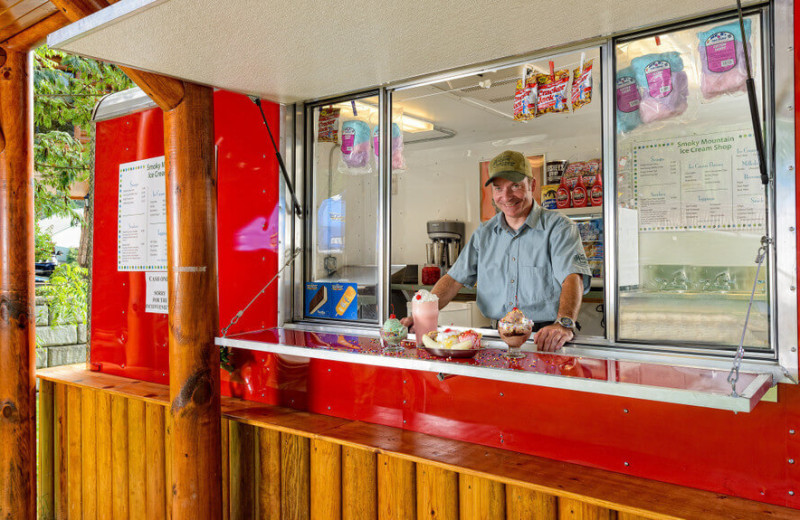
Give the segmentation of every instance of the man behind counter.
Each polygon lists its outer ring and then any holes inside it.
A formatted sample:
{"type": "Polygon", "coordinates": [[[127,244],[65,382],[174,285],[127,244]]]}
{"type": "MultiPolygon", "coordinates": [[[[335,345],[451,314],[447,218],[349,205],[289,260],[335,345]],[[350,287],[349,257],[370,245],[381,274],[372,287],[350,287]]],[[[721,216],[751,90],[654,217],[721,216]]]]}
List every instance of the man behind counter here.
{"type": "MultiPolygon", "coordinates": [[[[534,201],[533,194],[537,186],[528,160],[520,152],[506,151],[492,159],[489,166],[489,179],[485,185],[491,184],[493,200],[500,212],[476,230],[451,268],[433,287],[432,292],[438,296],[440,309],[446,306],[464,285],[477,286],[477,305],[485,317],[498,321],[515,306],[536,323],[534,340],[542,351],[555,351],[574,338],[574,328],[583,295],[590,287],[591,273],[576,224],[557,212],[545,210],[534,201]]],[[[414,324],[411,317],[402,320],[407,325],[414,324]]]]}

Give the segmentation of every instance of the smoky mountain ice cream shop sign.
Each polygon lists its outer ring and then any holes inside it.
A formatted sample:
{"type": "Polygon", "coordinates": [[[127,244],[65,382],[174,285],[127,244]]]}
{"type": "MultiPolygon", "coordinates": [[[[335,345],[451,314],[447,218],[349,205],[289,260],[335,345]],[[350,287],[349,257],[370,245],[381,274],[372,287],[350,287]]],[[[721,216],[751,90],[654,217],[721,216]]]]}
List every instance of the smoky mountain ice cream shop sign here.
{"type": "Polygon", "coordinates": [[[165,159],[163,156],[119,165],[118,222],[118,271],[166,271],[167,265],[165,159]]]}

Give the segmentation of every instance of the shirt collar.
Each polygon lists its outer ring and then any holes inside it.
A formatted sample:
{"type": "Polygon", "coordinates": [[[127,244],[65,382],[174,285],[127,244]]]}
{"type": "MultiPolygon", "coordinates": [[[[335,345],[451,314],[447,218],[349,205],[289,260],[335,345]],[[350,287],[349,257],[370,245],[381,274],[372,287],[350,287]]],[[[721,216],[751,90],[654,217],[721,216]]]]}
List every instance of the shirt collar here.
{"type": "Polygon", "coordinates": [[[541,218],[543,209],[534,199],[531,210],[524,223],[517,231],[512,230],[506,221],[502,212],[498,213],[495,217],[494,231],[497,233],[504,230],[515,235],[521,232],[526,225],[532,229],[544,230],[544,225],[541,218]]]}

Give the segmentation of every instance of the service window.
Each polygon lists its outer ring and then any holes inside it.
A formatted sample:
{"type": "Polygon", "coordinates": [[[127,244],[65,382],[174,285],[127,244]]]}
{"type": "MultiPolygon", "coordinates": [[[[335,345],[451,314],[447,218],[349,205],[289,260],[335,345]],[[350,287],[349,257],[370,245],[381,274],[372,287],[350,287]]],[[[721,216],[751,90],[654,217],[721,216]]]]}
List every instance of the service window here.
{"type": "Polygon", "coordinates": [[[763,96],[765,62],[762,45],[762,13],[745,17],[743,34],[735,17],[616,43],[615,97],[617,189],[617,341],[732,349],[739,344],[752,287],[757,286],[744,344],[747,349],[765,351],[771,349],[771,265],[767,257],[757,279],[754,259],[762,238],[771,224],[769,199],[761,182],[745,85],[745,50],[749,51],[760,107],[769,106],[769,97],[763,96]]]}
{"type": "Polygon", "coordinates": [[[310,208],[305,230],[305,277],[303,289],[303,316],[307,319],[328,319],[374,323],[378,321],[376,299],[377,275],[378,199],[378,165],[375,153],[373,134],[378,124],[378,96],[367,96],[324,105],[308,106],[306,110],[307,145],[306,149],[309,172],[306,188],[306,200],[310,208]]]}
{"type": "MultiPolygon", "coordinates": [[[[412,85],[392,91],[391,212],[391,260],[392,266],[391,303],[396,315],[406,316],[408,301],[418,289],[430,289],[441,276],[447,274],[478,227],[499,212],[493,202],[492,187],[487,185],[489,160],[506,150],[521,152],[531,163],[535,186],[533,195],[537,204],[575,219],[594,278],[590,294],[585,295],[580,318],[582,337],[605,337],[603,314],[602,100],[600,51],[598,47],[477,69],[471,74],[417,86],[412,85]],[[557,201],[560,186],[564,195],[557,201]]],[[[465,286],[455,300],[439,312],[439,325],[491,329],[491,319],[502,316],[485,316],[476,298],[476,287],[465,286]]],[[[518,285],[518,291],[496,290],[504,314],[516,305],[513,294],[528,299],[537,282],[521,274],[518,280],[511,279],[509,283],[518,285]]],[[[560,279],[542,281],[560,292],[560,279]]],[[[533,263],[533,258],[520,258],[522,270],[533,263]]]]}

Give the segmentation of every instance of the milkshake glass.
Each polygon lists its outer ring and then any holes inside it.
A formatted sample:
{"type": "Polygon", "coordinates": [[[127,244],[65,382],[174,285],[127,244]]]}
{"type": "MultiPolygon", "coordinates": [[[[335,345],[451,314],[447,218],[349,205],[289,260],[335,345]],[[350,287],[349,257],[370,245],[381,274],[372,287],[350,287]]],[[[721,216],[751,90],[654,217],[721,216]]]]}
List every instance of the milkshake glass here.
{"type": "Polygon", "coordinates": [[[412,300],[412,315],[417,348],[423,344],[422,336],[429,332],[437,329],[438,324],[439,304],[437,296],[424,289],[417,292],[412,300]]]}

